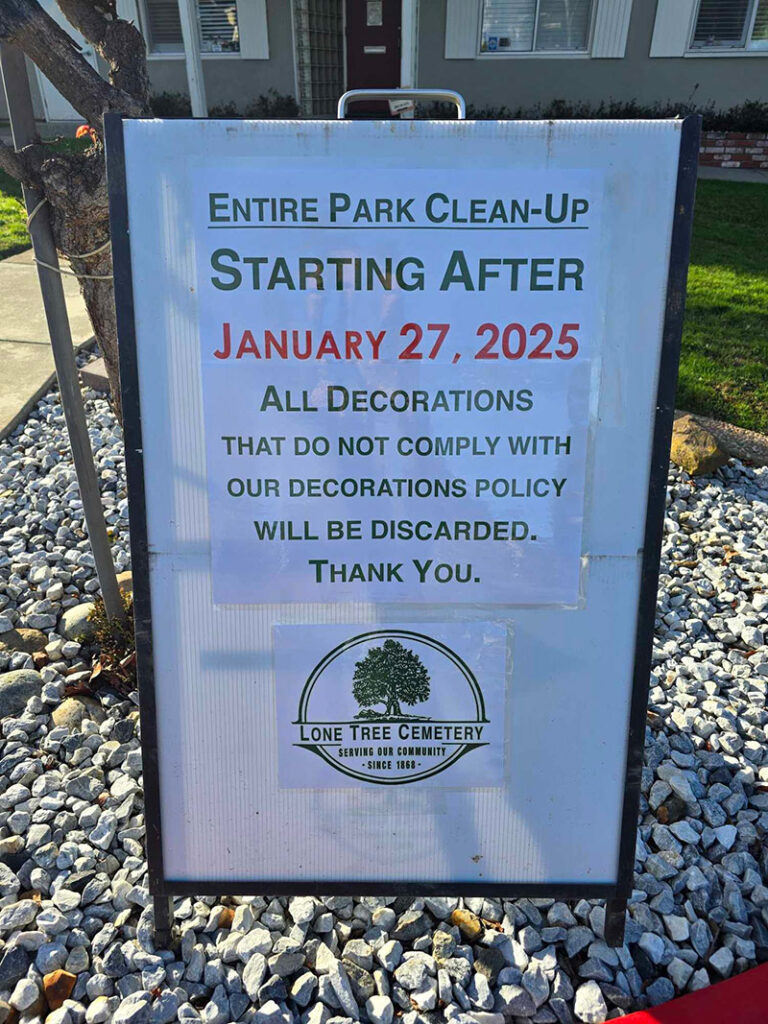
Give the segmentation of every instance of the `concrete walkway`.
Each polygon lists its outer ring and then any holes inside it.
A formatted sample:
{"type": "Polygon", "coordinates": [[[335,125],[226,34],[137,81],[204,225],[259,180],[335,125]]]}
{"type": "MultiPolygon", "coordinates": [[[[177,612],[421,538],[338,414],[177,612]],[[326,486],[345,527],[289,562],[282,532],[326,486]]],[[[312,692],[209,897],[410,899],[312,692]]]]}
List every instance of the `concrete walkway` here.
{"type": "MultiPolygon", "coordinates": [[[[0,439],[4,438],[22,421],[35,403],[48,388],[55,377],[53,359],[32,251],[28,250],[0,261],[0,439]]],[[[93,334],[76,278],[68,275],[62,275],[74,347],[77,351],[92,340],[93,334]]]]}
{"type": "Polygon", "coordinates": [[[739,168],[724,168],[700,166],[698,170],[698,179],[722,180],[755,184],[768,184],[768,170],[743,169],[739,168]]]}

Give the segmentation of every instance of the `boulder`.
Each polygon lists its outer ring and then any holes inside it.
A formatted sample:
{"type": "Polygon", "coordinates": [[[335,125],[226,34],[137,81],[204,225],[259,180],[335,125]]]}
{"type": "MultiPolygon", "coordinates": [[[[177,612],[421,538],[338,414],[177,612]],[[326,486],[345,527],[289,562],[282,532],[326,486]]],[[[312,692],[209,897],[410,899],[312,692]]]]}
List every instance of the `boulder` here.
{"type": "Polygon", "coordinates": [[[39,697],[42,691],[43,681],[41,676],[37,671],[30,669],[22,669],[0,674],[0,718],[18,716],[24,709],[28,700],[35,696],[39,697]]]}
{"type": "Polygon", "coordinates": [[[728,457],[720,448],[713,434],[699,425],[692,416],[685,414],[675,420],[671,446],[671,460],[691,475],[701,475],[708,474],[727,463],[728,457]]]}
{"type": "Polygon", "coordinates": [[[52,720],[56,726],[63,726],[72,731],[78,730],[83,720],[88,718],[100,725],[105,719],[106,714],[99,701],[94,698],[86,696],[69,697],[56,707],[52,713],[52,720]]]}
{"type": "MultiPolygon", "coordinates": [[[[755,466],[761,467],[768,466],[768,436],[728,423],[705,417],[697,413],[693,416],[698,425],[712,434],[723,452],[730,458],[737,458],[751,463],[755,466]]],[[[675,415],[680,416],[686,415],[683,411],[678,411],[675,415]]]]}
{"type": "Polygon", "coordinates": [[[90,639],[94,632],[94,625],[89,617],[95,606],[93,602],[84,602],[64,611],[60,619],[58,631],[60,635],[69,640],[90,639]]]}
{"type": "Polygon", "coordinates": [[[45,650],[48,641],[47,637],[42,631],[26,627],[19,627],[11,630],[0,635],[0,653],[12,653],[21,652],[32,655],[45,650]]]}

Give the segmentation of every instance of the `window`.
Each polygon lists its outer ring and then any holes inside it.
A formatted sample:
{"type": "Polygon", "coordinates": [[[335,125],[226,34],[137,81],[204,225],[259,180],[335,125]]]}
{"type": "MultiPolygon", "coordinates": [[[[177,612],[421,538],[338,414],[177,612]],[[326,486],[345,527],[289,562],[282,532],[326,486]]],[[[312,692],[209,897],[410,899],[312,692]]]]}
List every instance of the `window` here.
{"type": "MultiPolygon", "coordinates": [[[[240,53],[240,48],[236,0],[197,0],[197,23],[200,53],[240,53]]],[[[183,53],[183,41],[177,0],[145,0],[147,38],[149,52],[154,55],[183,53]]]]}
{"type": "Polygon", "coordinates": [[[586,51],[588,47],[592,0],[484,0],[482,10],[481,53],[498,53],[531,52],[586,51]]]}
{"type": "Polygon", "coordinates": [[[768,50],[768,0],[700,0],[691,41],[691,49],[750,50],[768,50]]]}
{"type": "Polygon", "coordinates": [[[237,16],[237,8],[235,0],[198,0],[197,6],[201,53],[221,52],[238,53],[240,49],[237,16]]]}
{"type": "Polygon", "coordinates": [[[146,0],[146,22],[148,47],[150,54],[183,52],[183,45],[177,0],[146,0]]]}

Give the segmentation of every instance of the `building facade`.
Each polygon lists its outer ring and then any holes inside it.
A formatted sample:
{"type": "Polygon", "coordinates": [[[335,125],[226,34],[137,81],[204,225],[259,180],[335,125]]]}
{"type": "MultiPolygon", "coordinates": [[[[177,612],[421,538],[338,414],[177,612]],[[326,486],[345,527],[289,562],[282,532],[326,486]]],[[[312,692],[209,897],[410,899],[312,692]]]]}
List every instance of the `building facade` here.
{"type": "MultiPolygon", "coordinates": [[[[768,0],[118,0],[119,13],[138,24],[147,42],[149,70],[153,95],[188,93],[190,44],[198,49],[208,108],[232,105],[243,113],[268,91],[295,98],[302,117],[333,117],[338,96],[347,88],[414,86],[457,89],[474,107],[534,110],[555,100],[595,105],[603,101],[713,105],[721,110],[750,100],[768,101],[768,0]],[[182,15],[186,7],[188,19],[186,35],[182,15]]],[[[37,116],[50,120],[80,120],[77,114],[35,69],[30,67],[37,116]]],[[[41,0],[52,15],[66,25],[53,0],[41,0]]],[[[84,55],[98,67],[99,61],[81,38],[84,55]]]]}

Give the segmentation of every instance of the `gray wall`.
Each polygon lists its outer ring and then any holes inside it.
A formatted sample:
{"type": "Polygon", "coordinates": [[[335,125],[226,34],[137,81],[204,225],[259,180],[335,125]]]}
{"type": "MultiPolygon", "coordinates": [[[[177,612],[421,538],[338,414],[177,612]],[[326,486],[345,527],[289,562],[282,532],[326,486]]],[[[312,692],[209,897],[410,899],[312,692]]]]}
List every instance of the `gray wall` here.
{"type": "Polygon", "coordinates": [[[625,59],[503,58],[476,60],[444,60],[446,0],[421,0],[420,11],[418,65],[418,84],[422,87],[447,87],[458,91],[474,106],[506,106],[511,109],[528,108],[557,99],[598,103],[602,100],[636,100],[642,103],[694,101],[698,106],[714,101],[717,108],[727,108],[749,99],[768,100],[768,57],[666,58],[648,58],[657,3],[652,0],[634,0],[625,59]]]}
{"type": "MultiPolygon", "coordinates": [[[[282,94],[295,95],[294,52],[290,6],[285,0],[268,0],[267,18],[270,60],[245,60],[233,57],[219,59],[203,58],[202,63],[208,106],[233,102],[241,109],[271,88],[282,94]]],[[[188,94],[184,60],[153,59],[148,61],[151,91],[155,95],[164,91],[188,94]]]]}

